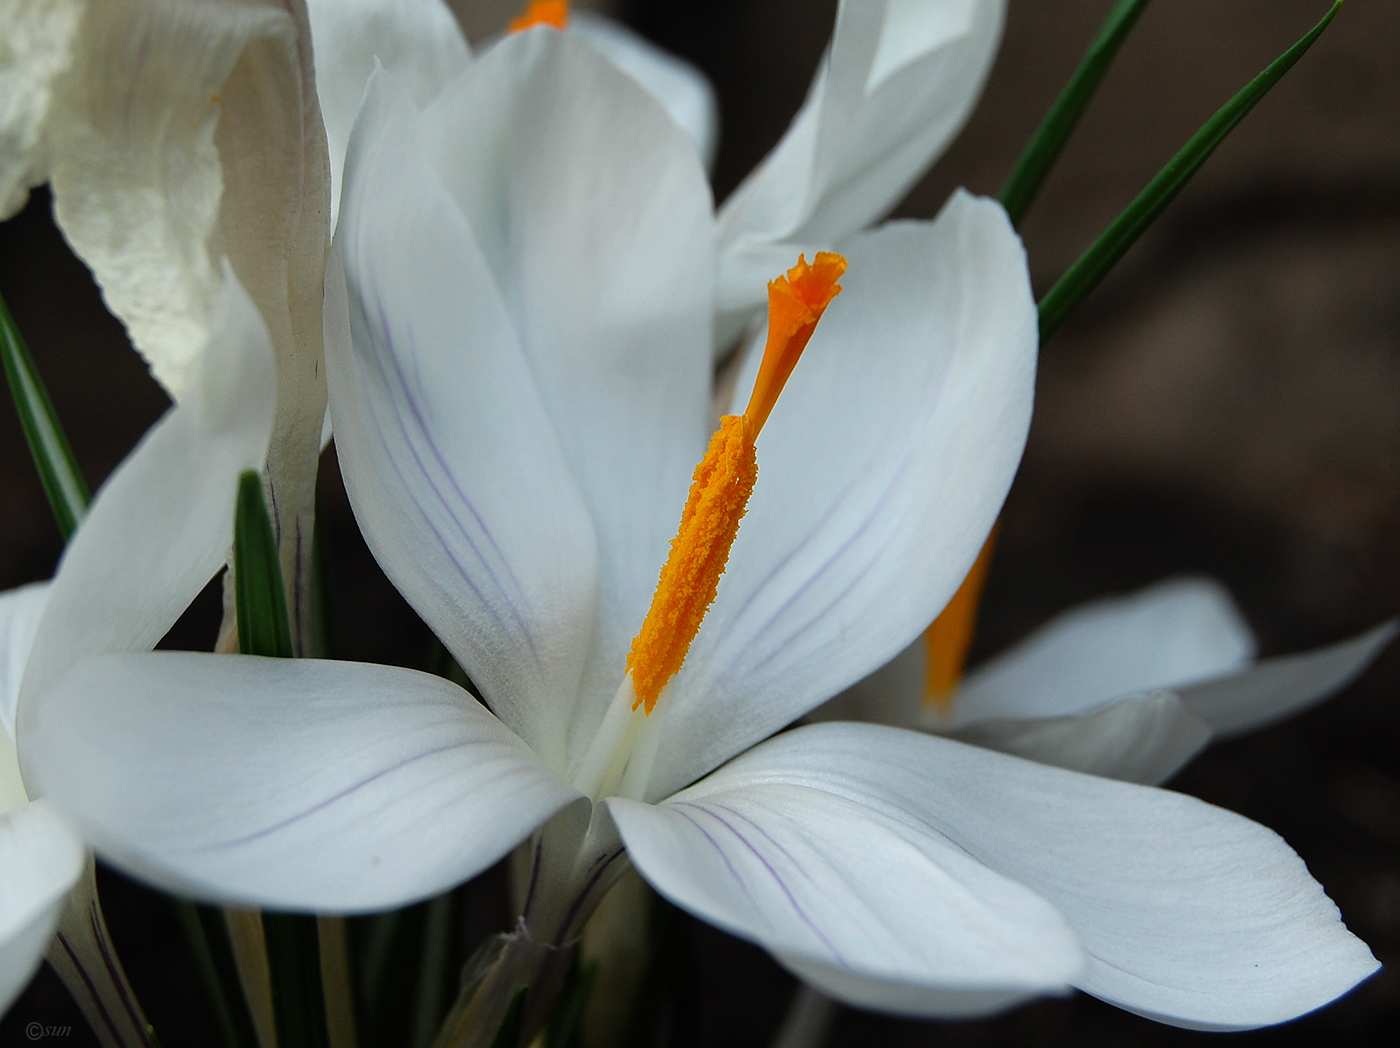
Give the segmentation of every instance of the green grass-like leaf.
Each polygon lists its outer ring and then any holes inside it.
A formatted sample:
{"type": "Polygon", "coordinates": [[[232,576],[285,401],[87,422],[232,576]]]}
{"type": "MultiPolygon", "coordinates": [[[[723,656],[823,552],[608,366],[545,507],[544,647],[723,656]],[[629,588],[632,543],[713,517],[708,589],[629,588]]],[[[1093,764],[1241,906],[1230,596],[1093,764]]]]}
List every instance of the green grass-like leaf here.
{"type": "Polygon", "coordinates": [[[1058,282],[1039,303],[1040,341],[1044,344],[1176,196],[1216,148],[1321,35],[1341,7],[1343,0],[1338,0],[1317,25],[1262,72],[1222,108],[1187,143],[1058,282]]]}
{"type": "Polygon", "coordinates": [[[293,656],[291,633],[279,558],[272,525],[263,495],[261,481],[256,471],[246,471],[239,480],[234,536],[234,561],[236,608],[240,648],[243,654],[288,658],[293,656]]]}
{"type": "Polygon", "coordinates": [[[0,354],[24,434],[57,523],[65,542],[70,539],[85,513],[90,500],[90,494],[53,407],[24,341],[2,297],[0,297],[0,354]]]}
{"type": "Polygon", "coordinates": [[[1070,80],[1049,111],[1027,145],[1001,192],[1000,198],[1014,225],[1018,226],[1121,47],[1150,0],[1119,0],[1110,12],[1070,80]]]}

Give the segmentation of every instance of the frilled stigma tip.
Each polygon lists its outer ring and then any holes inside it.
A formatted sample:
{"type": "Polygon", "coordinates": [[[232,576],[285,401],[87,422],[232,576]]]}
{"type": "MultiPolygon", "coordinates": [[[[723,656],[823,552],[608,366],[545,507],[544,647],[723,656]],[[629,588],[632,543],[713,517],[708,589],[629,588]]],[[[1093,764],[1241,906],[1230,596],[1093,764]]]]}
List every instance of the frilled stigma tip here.
{"type": "Polygon", "coordinates": [[[537,25],[547,25],[560,30],[567,28],[570,11],[569,0],[529,0],[525,11],[510,22],[507,28],[507,33],[516,33],[537,25]]]}
{"type": "Polygon", "coordinates": [[[755,439],[828,303],[842,290],[836,283],[847,266],[842,256],[821,251],[811,266],[802,258],[785,276],[769,283],[770,334],[753,395],[743,416],[724,416],[695,472],[689,496],[651,605],[627,658],[627,671],[636,695],[633,710],[643,706],[650,716],[665,686],[680,668],[714,598],[757,477],[755,439]]]}
{"type": "Polygon", "coordinates": [[[999,523],[989,535],[965,579],[944,609],[924,633],[926,663],[923,696],[925,708],[945,719],[953,714],[956,691],[961,679],[973,636],[983,590],[999,528],[999,523]]]}
{"type": "Polygon", "coordinates": [[[744,414],[755,439],[766,421],[780,393],[812,335],[825,309],[842,289],[837,282],[847,268],[847,260],[838,253],[818,252],[810,266],[803,255],[785,275],[768,283],[769,329],[763,358],[751,397],[744,414]]]}

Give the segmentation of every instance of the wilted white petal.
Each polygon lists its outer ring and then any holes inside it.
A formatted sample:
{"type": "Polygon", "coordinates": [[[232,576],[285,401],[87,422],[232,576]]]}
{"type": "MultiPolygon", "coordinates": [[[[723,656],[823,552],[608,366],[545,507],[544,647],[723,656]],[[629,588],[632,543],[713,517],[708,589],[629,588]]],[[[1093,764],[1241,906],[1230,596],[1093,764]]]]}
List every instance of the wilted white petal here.
{"type": "Polygon", "coordinates": [[[187,395],[154,426],[96,494],[91,509],[65,551],[53,580],[22,685],[17,731],[22,750],[26,719],[44,699],[46,689],[78,658],[97,653],[148,649],[156,644],[225,562],[231,543],[238,475],[260,467],[265,458],[276,395],[270,344],[260,316],[232,273],[226,273],[223,297],[187,395]]]}
{"type": "Polygon", "coordinates": [[[1398,633],[1396,621],[1390,620],[1357,637],[1310,652],[1267,659],[1236,674],[1179,689],[1183,701],[1193,713],[1211,725],[1217,736],[1225,738],[1272,724],[1324,700],[1354,680],[1398,633]]]}
{"type": "Polygon", "coordinates": [[[952,734],[959,740],[1063,768],[1126,781],[1155,785],[1166,781],[1207,745],[1212,735],[1209,725],[1191,713],[1178,696],[1167,691],[1127,697],[1090,712],[1054,717],[989,720],[967,724],[952,734]]]}
{"type": "Polygon", "coordinates": [[[349,136],[376,60],[399,81],[421,108],[470,60],[470,50],[452,11],[440,0],[307,0],[314,50],[317,91],[325,124],[331,181],[332,226],[339,207],[341,176],[349,136]]]}
{"type": "Polygon", "coordinates": [[[490,865],[576,795],[471,696],[443,679],[409,670],[351,663],[160,652],[92,658],[78,663],[51,691],[25,739],[25,777],[76,821],[103,856],[134,874],[182,894],[252,905],[337,912],[387,908],[439,893],[490,865]]]}
{"type": "Polygon", "coordinates": [[[964,124],[981,90],[1001,36],[1005,0],[842,0],[830,48],[804,104],[780,144],[724,205],[721,215],[718,348],[727,346],[762,298],[775,261],[775,247],[791,253],[800,246],[828,248],[888,212],[964,124]]]}
{"type": "Polygon", "coordinates": [[[970,672],[957,693],[956,717],[958,725],[989,719],[1059,716],[1087,711],[1126,695],[1192,683],[1245,666],[1255,651],[1253,636],[1224,588],[1208,578],[1181,578],[1159,583],[1133,594],[1079,606],[1057,616],[1027,638],[970,672]]]}
{"type": "MultiPolygon", "coordinates": [[[[656,767],[656,796],[663,796],[794,719],[891,658],[922,631],[959,585],[992,525],[1020,456],[1029,421],[1037,346],[1035,314],[1021,245],[998,204],[958,194],[934,223],[892,223],[847,244],[846,289],[829,307],[757,442],[759,478],[712,607],[683,667],[669,687],[670,719],[656,767]]],[[[736,405],[742,406],[754,379],[756,358],[739,381],[736,405]]]]}
{"type": "Polygon", "coordinates": [[[691,64],[658,48],[620,24],[582,11],[571,13],[568,32],[585,40],[618,68],[646,88],[664,108],[670,117],[694,143],[707,169],[712,166],[719,139],[719,119],[717,98],[707,77],[691,64]]]}
{"type": "Polygon", "coordinates": [[[50,942],[71,888],[82,869],[85,850],[65,820],[47,803],[39,800],[0,815],[0,1013],[7,1009],[32,976],[50,942]]]}
{"type": "Polygon", "coordinates": [[[286,12],[252,4],[191,3],[186,0],[105,0],[86,5],[70,70],[59,84],[49,141],[55,215],[65,237],[93,271],[109,307],[125,324],[156,378],[177,397],[188,385],[198,354],[208,340],[221,289],[220,265],[214,244],[224,181],[215,135],[221,112],[220,92],[251,39],[277,35],[294,44],[295,26],[286,12]]]}
{"type": "Polygon", "coordinates": [[[6,0],[0,7],[0,220],[10,217],[24,206],[30,189],[48,178],[45,134],[53,97],[54,79],[68,67],[85,0],[6,0]]]}
{"type": "MultiPolygon", "coordinates": [[[[1090,960],[1074,984],[1116,1005],[1175,1025],[1224,1029],[1269,1026],[1317,1008],[1348,990],[1379,967],[1365,946],[1344,928],[1336,908],[1279,836],[1248,820],[1180,794],[1057,769],[921,733],[865,724],[818,724],[795,729],[754,748],[682,795],[680,799],[747,789],[824,792],[874,810],[913,830],[944,838],[974,860],[1032,890],[1059,909],[1081,940],[1090,960]]],[[[923,896],[908,900],[909,912],[919,912],[923,896]]]]}

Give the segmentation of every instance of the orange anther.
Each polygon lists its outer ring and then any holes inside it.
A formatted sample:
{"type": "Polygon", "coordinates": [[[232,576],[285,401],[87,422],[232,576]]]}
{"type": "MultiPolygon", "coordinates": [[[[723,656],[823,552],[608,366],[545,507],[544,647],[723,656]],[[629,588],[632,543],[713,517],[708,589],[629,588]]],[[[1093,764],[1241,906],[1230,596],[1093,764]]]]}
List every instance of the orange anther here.
{"type": "Polygon", "coordinates": [[[956,690],[961,680],[966,659],[973,638],[978,611],[999,527],[999,521],[986,540],[973,565],[957,591],[937,618],[924,632],[926,662],[923,698],[926,707],[946,717],[952,714],[956,690]]]}
{"type": "Polygon", "coordinates": [[[694,474],[689,496],[648,613],[628,655],[627,666],[637,698],[633,708],[644,707],[649,716],[669,680],[679,670],[713,600],[758,474],[754,441],[827,304],[841,291],[835,282],[847,266],[844,257],[822,251],[810,267],[803,257],[786,275],[769,283],[770,334],[754,392],[743,416],[724,416],[694,474]]]}
{"type": "Polygon", "coordinates": [[[524,30],[536,25],[548,25],[560,30],[565,29],[568,24],[570,9],[569,0],[529,0],[526,10],[508,24],[507,32],[512,33],[524,30]]]}

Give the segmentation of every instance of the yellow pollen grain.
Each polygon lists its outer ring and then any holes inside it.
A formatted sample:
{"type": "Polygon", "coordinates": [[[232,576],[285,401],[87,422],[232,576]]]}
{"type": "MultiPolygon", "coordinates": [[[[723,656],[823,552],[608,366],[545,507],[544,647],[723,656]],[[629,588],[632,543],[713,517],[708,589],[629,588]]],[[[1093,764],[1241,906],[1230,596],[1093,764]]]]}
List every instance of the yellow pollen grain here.
{"type": "Polygon", "coordinates": [[[923,696],[924,706],[946,718],[952,715],[957,690],[974,633],[981,599],[1000,523],[992,530],[963,582],[943,611],[924,632],[926,663],[923,696]]]}
{"type": "Polygon", "coordinates": [[[769,335],[755,388],[744,414],[724,416],[694,474],[688,499],[651,605],[626,661],[637,698],[632,709],[643,707],[650,716],[666,684],[680,668],[714,598],[757,477],[755,440],[827,305],[842,290],[836,282],[847,267],[845,258],[822,251],[810,267],[801,255],[797,265],[769,285],[769,335]]]}
{"type": "Polygon", "coordinates": [[[569,0],[529,0],[525,11],[509,23],[507,29],[507,33],[516,33],[537,25],[548,25],[560,30],[567,28],[570,11],[569,0]]]}

